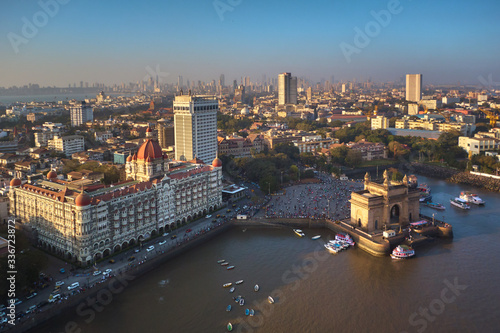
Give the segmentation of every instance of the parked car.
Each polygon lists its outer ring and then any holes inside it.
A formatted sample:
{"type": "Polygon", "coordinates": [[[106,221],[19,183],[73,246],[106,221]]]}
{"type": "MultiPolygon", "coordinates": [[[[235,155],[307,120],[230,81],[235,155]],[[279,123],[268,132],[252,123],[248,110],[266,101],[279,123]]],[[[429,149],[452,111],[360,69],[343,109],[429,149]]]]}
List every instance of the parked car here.
{"type": "Polygon", "coordinates": [[[161,236],[165,237],[169,235],[169,233],[165,233],[161,236]]]}
{"type": "Polygon", "coordinates": [[[206,215],[205,218],[209,219],[210,217],[211,219],[212,215],[206,215]]]}
{"type": "Polygon", "coordinates": [[[115,260],[114,259],[110,259],[109,262],[109,263],[114,264],[115,262],[115,260]]]}
{"type": "Polygon", "coordinates": [[[34,293],[33,293],[28,296],[27,295],[27,299],[30,299],[38,295],[37,294],[36,292],[34,293]]]}
{"type": "Polygon", "coordinates": [[[73,290],[79,287],[79,285],[80,287],[79,282],[74,282],[76,283],[72,283],[69,287],[68,285],[68,290],[73,290]]]}
{"type": "Polygon", "coordinates": [[[134,258],[136,257],[132,256],[128,258],[128,261],[132,261],[136,259],[134,258]]]}
{"type": "Polygon", "coordinates": [[[159,242],[159,245],[163,245],[166,244],[166,240],[159,242]]]}
{"type": "Polygon", "coordinates": [[[140,252],[140,249],[138,248],[133,251],[136,253],[140,252]]]}
{"type": "Polygon", "coordinates": [[[112,269],[106,269],[103,274],[106,274],[107,275],[111,273],[112,271],[112,269]]]}
{"type": "Polygon", "coordinates": [[[154,250],[154,246],[152,245],[147,248],[147,252],[153,251],[154,250]]]}
{"type": "Polygon", "coordinates": [[[26,311],[26,314],[28,314],[34,311],[35,309],[36,311],[37,306],[35,305],[30,306],[26,311]]]}
{"type": "Polygon", "coordinates": [[[189,229],[186,230],[186,233],[188,233],[192,231],[193,230],[189,228],[189,229]]]}
{"type": "Polygon", "coordinates": [[[93,274],[93,276],[97,276],[101,274],[103,272],[99,271],[95,271],[93,274]]]}
{"type": "Polygon", "coordinates": [[[173,235],[172,234],[171,239],[173,239],[177,238],[177,235],[173,235]]]}
{"type": "Polygon", "coordinates": [[[64,285],[66,283],[63,281],[57,281],[55,284],[56,287],[64,285]]]}

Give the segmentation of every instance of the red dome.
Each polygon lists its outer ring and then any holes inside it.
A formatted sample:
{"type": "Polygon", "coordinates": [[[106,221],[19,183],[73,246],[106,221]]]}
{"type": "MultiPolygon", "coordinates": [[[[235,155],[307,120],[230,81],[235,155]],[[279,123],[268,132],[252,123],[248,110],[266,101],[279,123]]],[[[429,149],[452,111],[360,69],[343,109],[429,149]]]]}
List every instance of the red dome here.
{"type": "Polygon", "coordinates": [[[152,160],[150,156],[147,156],[146,160],[144,160],[148,163],[152,162],[152,160]]]}
{"type": "Polygon", "coordinates": [[[47,179],[53,179],[57,178],[57,173],[53,170],[51,170],[47,175],[47,177],[46,175],[47,179]]]}
{"type": "Polygon", "coordinates": [[[222,162],[219,158],[215,158],[212,163],[212,166],[215,167],[222,167],[222,162]]]}
{"type": "Polygon", "coordinates": [[[75,198],[75,205],[80,207],[90,205],[91,201],[91,198],[86,193],[82,192],[75,198]]]}
{"type": "Polygon", "coordinates": [[[139,148],[137,155],[137,159],[139,160],[143,160],[147,158],[148,157],[152,158],[150,159],[162,158],[162,151],[160,146],[155,140],[149,139],[139,148]]]}
{"type": "Polygon", "coordinates": [[[10,183],[11,188],[12,187],[19,186],[22,184],[21,180],[17,178],[13,178],[10,183]]]}
{"type": "Polygon", "coordinates": [[[132,160],[132,155],[129,155],[126,160],[127,162],[131,162],[132,160]]]}

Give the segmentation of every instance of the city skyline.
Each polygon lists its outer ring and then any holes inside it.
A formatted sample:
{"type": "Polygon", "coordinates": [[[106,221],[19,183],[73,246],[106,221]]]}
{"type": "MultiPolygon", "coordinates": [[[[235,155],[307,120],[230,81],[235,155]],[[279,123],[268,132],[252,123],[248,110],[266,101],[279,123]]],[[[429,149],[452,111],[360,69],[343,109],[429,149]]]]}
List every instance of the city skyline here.
{"type": "Polygon", "coordinates": [[[280,72],[291,72],[299,78],[304,77],[316,82],[334,75],[338,82],[351,80],[398,81],[407,73],[423,73],[427,84],[483,84],[481,78],[492,78],[493,83],[500,79],[500,67],[494,59],[500,48],[493,42],[497,25],[494,14],[500,5],[492,0],[479,3],[456,2],[360,1],[355,4],[316,1],[306,6],[282,1],[268,3],[261,1],[199,1],[194,4],[155,2],[130,5],[115,1],[105,3],[55,0],[36,2],[6,1],[0,18],[3,22],[0,56],[10,66],[3,66],[0,78],[0,86],[20,86],[32,83],[48,86],[64,87],[73,82],[101,82],[107,85],[141,81],[158,74],[161,83],[176,83],[179,74],[186,80],[217,81],[221,74],[225,75],[227,84],[234,78],[250,76],[251,80],[259,82],[262,75],[276,79],[280,72]]]}

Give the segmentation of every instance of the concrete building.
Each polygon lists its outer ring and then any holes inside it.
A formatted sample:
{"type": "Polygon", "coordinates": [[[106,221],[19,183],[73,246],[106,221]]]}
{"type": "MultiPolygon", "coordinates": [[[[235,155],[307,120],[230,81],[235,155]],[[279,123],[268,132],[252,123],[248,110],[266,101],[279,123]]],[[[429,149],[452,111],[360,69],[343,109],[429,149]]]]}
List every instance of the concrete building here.
{"type": "Polygon", "coordinates": [[[82,265],[89,265],[102,258],[168,230],[202,216],[220,207],[222,203],[222,162],[217,158],[209,165],[187,162],[171,162],[165,166],[163,157],[156,155],[160,149],[158,143],[148,141],[141,146],[135,159],[153,160],[162,170],[153,170],[156,176],[151,179],[147,169],[136,173],[131,170],[133,162],[128,160],[127,181],[107,186],[103,185],[77,186],[59,179],[54,171],[49,172],[46,180],[39,181],[34,184],[24,184],[18,179],[13,179],[10,184],[9,196],[10,202],[10,214],[20,223],[29,225],[33,230],[39,246],[82,265]]]}
{"type": "Polygon", "coordinates": [[[471,137],[460,136],[458,142],[458,146],[462,148],[469,154],[476,155],[484,152],[491,151],[497,151],[500,147],[500,139],[492,137],[483,136],[469,138],[471,137]]]}
{"type": "Polygon", "coordinates": [[[85,150],[84,137],[79,135],[73,135],[69,136],[65,136],[63,137],[55,136],[51,139],[48,140],[48,148],[64,153],[68,157],[75,153],[81,152],[85,150]]]}
{"type": "Polygon", "coordinates": [[[307,137],[302,137],[302,141],[293,141],[294,146],[298,148],[301,153],[315,153],[318,149],[329,148],[333,144],[339,143],[339,139],[329,138],[322,139],[321,137],[317,138],[307,137]]]}
{"type": "Polygon", "coordinates": [[[384,116],[378,116],[376,117],[372,117],[371,120],[371,128],[372,130],[381,129],[387,129],[389,126],[389,118],[388,118],[384,116]]]}
{"type": "Polygon", "coordinates": [[[389,228],[392,224],[402,228],[419,219],[419,205],[420,191],[409,187],[406,175],[402,182],[394,182],[389,180],[389,176],[386,169],[383,175],[384,180],[382,184],[371,181],[368,172],[365,176],[364,190],[351,193],[351,224],[369,233],[375,232],[389,228]]]}
{"type": "Polygon", "coordinates": [[[217,150],[217,113],[219,109],[217,97],[213,96],[202,96],[180,95],[175,97],[173,104],[174,111],[175,141],[175,160],[188,161],[196,158],[201,160],[205,163],[209,163],[216,158],[217,150]]]}
{"type": "Polygon", "coordinates": [[[297,78],[291,76],[291,73],[280,73],[278,79],[278,105],[292,104],[297,105],[297,78]]]}
{"type": "Polygon", "coordinates": [[[162,149],[174,146],[175,145],[174,124],[171,123],[165,120],[161,120],[159,121],[158,122],[158,141],[162,149]]]}
{"type": "Polygon", "coordinates": [[[92,122],[93,120],[93,108],[88,104],[84,101],[80,103],[75,105],[70,108],[71,124],[71,126],[79,126],[88,122],[92,122]]]}
{"type": "Polygon", "coordinates": [[[376,159],[383,159],[387,158],[387,148],[384,144],[380,143],[375,143],[366,141],[363,139],[355,143],[353,142],[346,144],[347,147],[353,150],[361,152],[362,161],[370,161],[376,159]]]}
{"type": "Polygon", "coordinates": [[[419,105],[416,103],[409,103],[408,106],[408,115],[415,115],[419,114],[419,105]]]}
{"type": "Polygon", "coordinates": [[[424,99],[419,101],[419,105],[421,105],[425,108],[429,109],[430,110],[434,110],[442,107],[442,103],[441,100],[428,99],[424,99]]]}
{"type": "Polygon", "coordinates": [[[220,155],[224,154],[233,156],[236,158],[251,157],[251,149],[254,148],[252,141],[250,139],[238,137],[239,138],[229,137],[224,138],[220,137],[218,139],[218,154],[220,155]]]}
{"type": "Polygon", "coordinates": [[[422,74],[407,74],[406,77],[406,100],[412,102],[419,102],[422,98],[422,74]]]}

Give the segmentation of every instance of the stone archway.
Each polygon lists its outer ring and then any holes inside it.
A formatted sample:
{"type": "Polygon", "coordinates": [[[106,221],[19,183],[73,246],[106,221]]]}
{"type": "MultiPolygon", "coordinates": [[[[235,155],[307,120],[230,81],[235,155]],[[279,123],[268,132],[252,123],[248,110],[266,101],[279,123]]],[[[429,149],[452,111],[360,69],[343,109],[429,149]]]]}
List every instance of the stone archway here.
{"type": "Polygon", "coordinates": [[[401,209],[399,205],[400,204],[396,204],[394,205],[393,205],[390,211],[390,223],[393,224],[398,224],[400,220],[400,217],[401,209]]]}
{"type": "Polygon", "coordinates": [[[121,251],[121,246],[120,245],[116,245],[114,248],[114,251],[112,252],[116,253],[121,251]]]}
{"type": "Polygon", "coordinates": [[[111,250],[108,248],[106,248],[103,253],[103,257],[107,257],[111,254],[111,250]]]}

